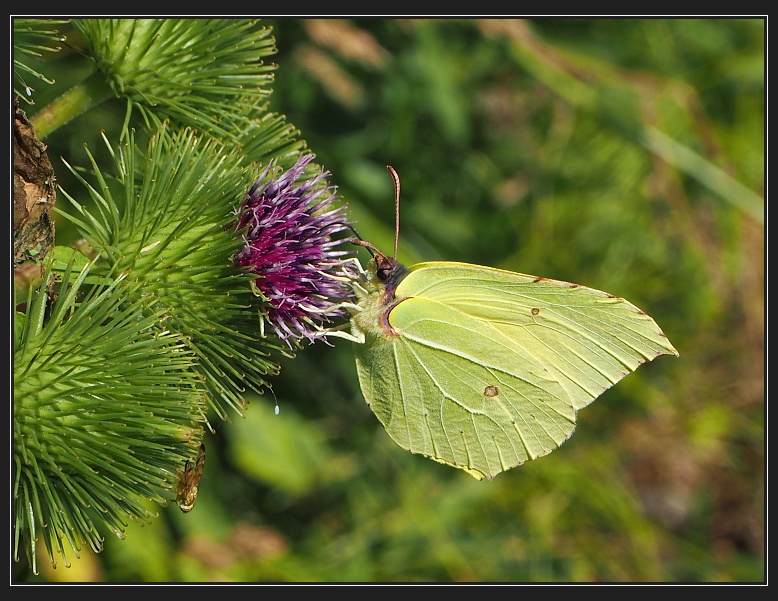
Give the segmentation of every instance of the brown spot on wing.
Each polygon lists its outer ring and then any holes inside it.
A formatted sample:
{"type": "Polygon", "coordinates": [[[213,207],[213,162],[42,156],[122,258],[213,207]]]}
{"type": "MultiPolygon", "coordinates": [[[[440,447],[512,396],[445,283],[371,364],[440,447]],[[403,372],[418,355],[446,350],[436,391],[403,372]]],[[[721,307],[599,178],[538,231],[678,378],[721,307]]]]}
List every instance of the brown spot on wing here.
{"type": "Polygon", "coordinates": [[[484,396],[489,397],[494,397],[498,396],[499,392],[499,388],[493,385],[489,385],[485,387],[483,392],[484,396]]]}

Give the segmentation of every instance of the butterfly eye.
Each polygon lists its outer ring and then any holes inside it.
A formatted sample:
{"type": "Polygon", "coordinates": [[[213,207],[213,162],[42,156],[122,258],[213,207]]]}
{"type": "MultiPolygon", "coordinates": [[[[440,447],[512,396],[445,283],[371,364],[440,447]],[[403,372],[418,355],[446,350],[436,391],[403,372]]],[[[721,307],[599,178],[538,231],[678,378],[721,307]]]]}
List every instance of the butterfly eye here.
{"type": "Polygon", "coordinates": [[[382,282],[386,282],[389,278],[392,272],[392,268],[384,268],[376,270],[377,279],[382,282]]]}
{"type": "Polygon", "coordinates": [[[376,264],[376,276],[379,281],[385,283],[389,281],[392,276],[397,270],[397,263],[395,259],[387,257],[384,255],[379,253],[375,258],[376,264]]]}

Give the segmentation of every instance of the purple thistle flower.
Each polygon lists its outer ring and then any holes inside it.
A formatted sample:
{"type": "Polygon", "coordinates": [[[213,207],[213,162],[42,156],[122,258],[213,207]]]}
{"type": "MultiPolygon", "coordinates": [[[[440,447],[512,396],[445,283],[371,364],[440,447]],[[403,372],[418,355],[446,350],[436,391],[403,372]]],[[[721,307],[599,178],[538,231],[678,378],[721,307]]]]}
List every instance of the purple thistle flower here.
{"type": "Polygon", "coordinates": [[[354,299],[345,257],[351,253],[335,248],[352,239],[350,235],[339,239],[332,237],[351,229],[344,215],[345,206],[334,207],[337,187],[326,185],[327,170],[305,181],[300,181],[306,166],[313,158],[312,154],[300,157],[294,166],[279,176],[273,162],[267,165],[249,191],[234,223],[236,231],[242,232],[245,247],[232,257],[235,264],[256,275],[253,286],[255,292],[262,300],[264,317],[291,348],[304,340],[326,339],[326,325],[347,314],[341,303],[354,299]]]}

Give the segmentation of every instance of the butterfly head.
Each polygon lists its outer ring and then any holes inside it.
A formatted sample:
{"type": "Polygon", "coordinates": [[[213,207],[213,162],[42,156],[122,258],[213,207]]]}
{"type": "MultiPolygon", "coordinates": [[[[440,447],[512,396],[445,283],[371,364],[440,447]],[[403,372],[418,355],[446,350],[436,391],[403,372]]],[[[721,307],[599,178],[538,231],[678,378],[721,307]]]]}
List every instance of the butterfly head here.
{"type": "Polygon", "coordinates": [[[379,251],[374,254],[375,272],[377,279],[384,284],[391,281],[398,267],[397,259],[393,257],[388,257],[379,251]]]}
{"type": "Polygon", "coordinates": [[[374,278],[383,291],[393,296],[394,291],[401,281],[409,271],[407,267],[397,261],[395,257],[389,257],[383,253],[370,243],[362,240],[354,240],[353,243],[367,248],[371,254],[373,258],[372,262],[374,266],[374,278]]]}
{"type": "Polygon", "coordinates": [[[376,279],[383,284],[385,291],[389,292],[393,295],[395,290],[401,281],[409,271],[405,265],[398,263],[396,258],[387,256],[379,252],[374,257],[376,279]]]}

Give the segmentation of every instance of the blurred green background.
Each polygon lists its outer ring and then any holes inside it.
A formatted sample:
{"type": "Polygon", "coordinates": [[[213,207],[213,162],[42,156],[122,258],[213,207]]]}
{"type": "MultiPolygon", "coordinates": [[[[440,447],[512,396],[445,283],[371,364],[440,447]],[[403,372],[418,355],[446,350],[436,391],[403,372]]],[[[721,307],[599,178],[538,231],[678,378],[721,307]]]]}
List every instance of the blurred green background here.
{"type": "MultiPolygon", "coordinates": [[[[389,438],[360,396],[350,342],[317,344],[284,361],[272,393],[253,400],[245,419],[236,418],[206,437],[207,459],[196,508],[186,516],[170,505],[150,524],[130,524],[126,540],[108,539],[100,556],[85,550],[69,569],[40,562],[45,571],[31,580],[306,582],[762,582],[765,578],[764,130],[765,22],[759,19],[321,20],[271,20],[279,50],[272,110],[285,114],[336,184],[361,236],[390,254],[394,235],[393,187],[385,165],[394,165],[402,181],[400,261],[458,260],[576,282],[627,298],[654,318],[681,354],[644,365],[579,413],[575,435],[554,453],[486,481],[401,450],[389,438]]],[[[68,143],[81,146],[82,139],[51,141],[52,163],[68,143]]]]}

